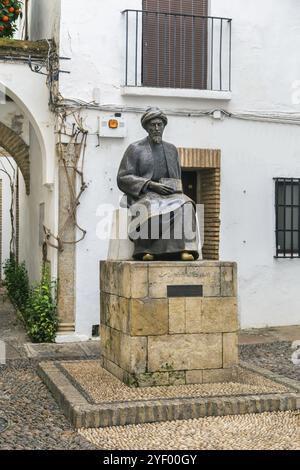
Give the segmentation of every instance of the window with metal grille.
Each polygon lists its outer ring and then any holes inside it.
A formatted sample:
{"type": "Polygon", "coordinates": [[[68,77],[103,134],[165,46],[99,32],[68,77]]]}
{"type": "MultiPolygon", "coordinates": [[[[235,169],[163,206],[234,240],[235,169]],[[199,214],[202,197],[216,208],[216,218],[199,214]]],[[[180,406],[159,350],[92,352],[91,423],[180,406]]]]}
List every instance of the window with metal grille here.
{"type": "Polygon", "coordinates": [[[299,215],[300,207],[300,179],[296,178],[275,178],[275,198],[276,220],[276,257],[281,258],[289,258],[300,257],[299,251],[300,239],[300,219],[299,215]]]}

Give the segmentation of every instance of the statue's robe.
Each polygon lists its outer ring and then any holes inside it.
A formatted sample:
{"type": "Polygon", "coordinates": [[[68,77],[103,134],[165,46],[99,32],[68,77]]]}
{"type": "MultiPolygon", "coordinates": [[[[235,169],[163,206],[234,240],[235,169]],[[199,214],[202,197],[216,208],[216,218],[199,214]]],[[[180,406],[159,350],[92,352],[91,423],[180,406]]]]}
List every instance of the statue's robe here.
{"type": "Polygon", "coordinates": [[[151,145],[149,139],[146,138],[129,146],[125,153],[119,168],[117,181],[119,189],[124,192],[127,197],[127,206],[130,210],[132,217],[132,222],[129,229],[129,237],[135,243],[134,258],[140,259],[145,253],[153,254],[157,258],[175,258],[183,251],[190,251],[197,260],[199,253],[199,234],[195,213],[195,203],[180,191],[170,195],[164,196],[148,190],[148,182],[170,179],[170,185],[181,179],[181,171],[177,148],[173,145],[164,141],[161,145],[151,145]]]}

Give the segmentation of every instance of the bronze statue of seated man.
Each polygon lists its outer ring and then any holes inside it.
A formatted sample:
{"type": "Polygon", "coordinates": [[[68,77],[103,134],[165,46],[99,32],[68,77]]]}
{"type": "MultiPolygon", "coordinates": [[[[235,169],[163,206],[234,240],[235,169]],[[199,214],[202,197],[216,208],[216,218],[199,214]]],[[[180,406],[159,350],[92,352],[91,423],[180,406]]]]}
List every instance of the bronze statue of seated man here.
{"type": "Polygon", "coordinates": [[[181,173],[178,152],[175,146],[162,140],[164,129],[168,122],[167,116],[158,108],[150,108],[142,115],[141,124],[148,133],[148,137],[130,145],[124,155],[118,173],[117,181],[119,189],[124,192],[127,197],[127,203],[132,217],[129,229],[129,237],[134,243],[134,258],[147,261],[172,259],[186,261],[193,261],[199,257],[199,241],[195,207],[195,203],[182,192],[181,173]]]}

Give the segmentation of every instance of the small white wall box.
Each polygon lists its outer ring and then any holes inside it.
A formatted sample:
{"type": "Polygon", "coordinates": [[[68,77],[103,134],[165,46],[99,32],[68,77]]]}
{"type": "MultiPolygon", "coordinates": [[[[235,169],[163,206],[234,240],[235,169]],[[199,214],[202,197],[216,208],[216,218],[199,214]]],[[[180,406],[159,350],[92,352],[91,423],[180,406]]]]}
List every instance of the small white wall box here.
{"type": "Polygon", "coordinates": [[[121,113],[114,113],[114,114],[100,118],[100,127],[99,131],[100,137],[117,138],[124,138],[127,134],[127,130],[126,126],[125,121],[121,113]]]}

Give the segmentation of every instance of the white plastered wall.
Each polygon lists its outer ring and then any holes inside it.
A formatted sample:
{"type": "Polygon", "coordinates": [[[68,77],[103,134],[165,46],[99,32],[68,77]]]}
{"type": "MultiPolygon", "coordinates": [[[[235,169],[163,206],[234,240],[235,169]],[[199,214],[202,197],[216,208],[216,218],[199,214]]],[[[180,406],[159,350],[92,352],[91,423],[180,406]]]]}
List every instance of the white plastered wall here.
{"type": "MultiPolygon", "coordinates": [[[[71,75],[61,75],[60,90],[64,98],[77,98],[92,102],[96,88],[100,105],[132,107],[144,109],[149,105],[156,105],[170,111],[225,109],[230,112],[300,112],[299,104],[292,102],[294,81],[300,79],[298,53],[300,42],[300,10],[295,0],[270,0],[249,2],[245,0],[211,0],[211,15],[232,17],[232,101],[207,100],[158,96],[125,96],[121,94],[124,81],[125,25],[121,10],[128,8],[140,8],[142,2],[134,0],[114,0],[108,4],[106,0],[89,0],[89,8],[83,9],[80,0],[63,0],[60,43],[61,54],[72,58],[70,65],[71,75]]],[[[296,281],[300,274],[300,260],[274,260],[274,176],[300,176],[299,158],[300,134],[298,126],[245,121],[229,118],[219,121],[209,118],[176,117],[170,116],[165,138],[178,146],[222,149],[221,259],[238,261],[241,327],[290,324],[300,323],[299,305],[300,295],[296,281]]],[[[99,204],[118,203],[120,193],[116,186],[116,176],[119,163],[127,145],[145,135],[139,124],[140,113],[124,113],[128,134],[125,139],[101,139],[99,148],[97,137],[98,118],[104,114],[99,111],[86,111],[85,124],[90,131],[86,156],[85,177],[89,185],[78,210],[79,222],[88,231],[86,239],[77,245],[76,272],[76,332],[90,336],[92,325],[99,323],[99,283],[98,260],[106,258],[108,242],[97,239],[96,232],[98,220],[96,213],[99,204]]]]}
{"type": "MultiPolygon", "coordinates": [[[[19,255],[20,261],[25,260],[31,283],[40,280],[42,261],[42,248],[39,237],[40,223],[40,215],[39,217],[40,204],[45,203],[45,216],[44,223],[47,227],[52,228],[54,224],[54,217],[53,213],[54,201],[54,193],[44,186],[42,180],[42,164],[41,151],[38,140],[31,125],[30,128],[30,174],[31,178],[30,195],[26,195],[24,180],[20,176],[20,216],[19,255]]],[[[52,268],[52,274],[56,274],[53,268],[53,263],[55,268],[56,251],[49,247],[48,258],[51,262],[52,268]]]]}
{"type": "Polygon", "coordinates": [[[59,40],[60,22],[60,14],[61,2],[65,0],[29,0],[29,40],[48,39],[55,39],[57,44],[59,40]]]}
{"type": "MultiPolygon", "coordinates": [[[[32,202],[35,198],[36,202],[41,199],[45,200],[48,227],[52,233],[57,234],[57,196],[56,163],[54,121],[54,117],[49,110],[48,105],[49,93],[46,83],[45,76],[33,73],[26,64],[4,63],[0,69],[0,89],[14,101],[1,105],[0,118],[3,122],[14,130],[13,121],[16,115],[24,115],[24,124],[21,136],[30,147],[31,192],[29,197],[21,194],[20,201],[24,208],[24,213],[31,207],[34,217],[38,208],[32,202]],[[31,201],[29,207],[27,201],[31,201]]],[[[23,258],[27,260],[31,278],[38,279],[38,265],[40,261],[38,256],[27,247],[30,242],[30,231],[36,230],[27,224],[27,228],[23,230],[24,237],[19,242],[24,244],[23,258]]],[[[57,251],[50,247],[49,252],[53,275],[57,272],[57,251]]],[[[29,219],[29,215],[24,223],[25,228],[29,219]]],[[[33,218],[35,224],[39,219],[33,218]]],[[[36,229],[38,233],[38,223],[36,229]]]]}

